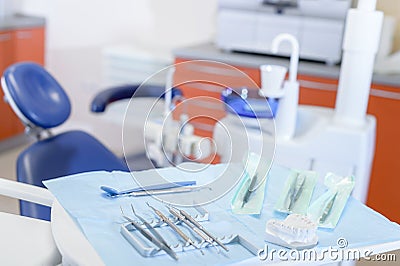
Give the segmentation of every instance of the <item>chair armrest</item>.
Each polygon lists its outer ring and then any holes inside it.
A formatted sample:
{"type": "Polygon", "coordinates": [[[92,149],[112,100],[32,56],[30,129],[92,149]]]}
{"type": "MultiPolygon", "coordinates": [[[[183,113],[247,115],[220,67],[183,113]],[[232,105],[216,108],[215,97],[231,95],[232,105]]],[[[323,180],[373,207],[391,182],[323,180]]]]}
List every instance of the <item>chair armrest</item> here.
{"type": "MultiPolygon", "coordinates": [[[[165,91],[165,86],[150,85],[146,85],[140,86],[140,84],[135,84],[133,85],[124,85],[110,88],[103,91],[96,95],[91,104],[91,111],[97,113],[104,112],[107,106],[112,103],[119,100],[132,98],[132,96],[139,97],[152,97],[156,98],[160,97],[164,97],[165,91]]],[[[172,88],[172,98],[178,95],[182,95],[181,91],[176,88],[172,88]]]]}
{"type": "Polygon", "coordinates": [[[36,203],[42,205],[51,207],[54,200],[54,197],[47,189],[40,187],[27,184],[10,180],[4,178],[0,178],[0,195],[2,195],[31,202],[36,203]]]}

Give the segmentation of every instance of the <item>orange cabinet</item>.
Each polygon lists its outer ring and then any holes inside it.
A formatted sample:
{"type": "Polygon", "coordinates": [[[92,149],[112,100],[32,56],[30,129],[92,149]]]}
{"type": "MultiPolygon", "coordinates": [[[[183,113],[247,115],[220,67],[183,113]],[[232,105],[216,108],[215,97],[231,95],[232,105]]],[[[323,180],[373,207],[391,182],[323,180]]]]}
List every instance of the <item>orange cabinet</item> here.
{"type": "MultiPolygon", "coordinates": [[[[400,86],[386,86],[378,84],[373,84],[371,91],[369,100],[368,113],[374,115],[377,120],[376,145],[375,155],[372,170],[367,205],[394,221],[400,222],[400,213],[398,209],[400,180],[397,176],[400,171],[400,126],[398,122],[398,116],[400,113],[400,86]]],[[[309,105],[314,105],[328,107],[334,107],[335,105],[338,80],[334,78],[323,78],[310,75],[299,74],[298,79],[300,83],[300,104],[309,105]]],[[[200,95],[207,95],[216,98],[220,96],[221,87],[215,86],[201,91],[193,85],[189,85],[181,86],[184,96],[189,98],[200,95]]],[[[240,87],[249,82],[231,76],[225,71],[214,71],[214,74],[207,75],[212,81],[213,75],[226,75],[225,80],[232,86],[240,87]]],[[[192,68],[190,73],[183,71],[177,71],[175,79],[182,79],[197,75],[201,77],[202,68],[192,68]]],[[[248,68],[239,68],[253,79],[256,84],[260,85],[260,76],[257,68],[246,67],[248,68]]],[[[205,123],[212,127],[206,132],[199,131],[197,132],[207,136],[211,136],[213,122],[209,121],[205,123]]],[[[224,117],[224,112],[222,104],[220,104],[219,111],[213,113],[217,117],[224,117]]],[[[176,63],[183,62],[191,58],[176,58],[176,63]]],[[[192,106],[199,112],[203,112],[203,110],[192,106]]],[[[207,112],[214,112],[209,110],[207,112]]]]}
{"type": "Polygon", "coordinates": [[[26,28],[18,29],[13,31],[14,51],[14,62],[25,61],[32,61],[44,65],[44,59],[45,31],[43,27],[37,28],[26,28]]]}
{"type": "MultiPolygon", "coordinates": [[[[1,76],[3,72],[10,64],[21,61],[31,61],[44,65],[44,27],[38,27],[36,28],[22,28],[0,31],[0,70],[1,76]]],[[[23,132],[24,127],[11,109],[9,105],[3,101],[4,94],[0,89],[0,141],[10,137],[14,136],[23,132]]]]}
{"type": "MultiPolygon", "coordinates": [[[[21,132],[21,125],[18,125],[16,117],[11,109],[8,104],[3,101],[3,93],[1,90],[0,95],[0,139],[6,138],[16,134],[16,133],[21,132]]],[[[12,31],[2,31],[0,34],[0,71],[2,72],[7,66],[13,62],[13,40],[12,35],[13,35],[12,31]]]]}

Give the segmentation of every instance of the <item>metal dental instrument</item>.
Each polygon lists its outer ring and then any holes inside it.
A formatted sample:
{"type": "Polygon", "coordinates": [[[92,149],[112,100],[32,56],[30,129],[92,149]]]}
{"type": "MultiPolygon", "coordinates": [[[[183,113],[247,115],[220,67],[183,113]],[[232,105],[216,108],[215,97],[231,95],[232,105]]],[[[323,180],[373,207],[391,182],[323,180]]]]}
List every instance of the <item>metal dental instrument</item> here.
{"type": "Polygon", "coordinates": [[[321,224],[325,222],[327,218],[330,214],[336,198],[338,193],[339,192],[336,192],[326,205],[322,214],[319,220],[320,225],[321,224]]]}
{"type": "Polygon", "coordinates": [[[163,221],[167,224],[187,243],[188,243],[200,251],[203,256],[204,254],[204,253],[201,249],[201,248],[197,246],[191,238],[190,238],[182,231],[160,211],[151,206],[147,201],[146,203],[160,218],[163,221]]]}
{"type": "Polygon", "coordinates": [[[186,212],[182,210],[179,210],[180,214],[181,214],[193,224],[201,230],[212,239],[220,246],[226,251],[229,251],[229,249],[220,241],[214,236],[210,233],[198,222],[186,212]]]}
{"type": "Polygon", "coordinates": [[[136,213],[132,204],[131,203],[131,208],[133,213],[149,230],[158,240],[166,246],[169,247],[168,243],[165,240],[157,230],[152,226],[143,218],[136,213]]]}
{"type": "Polygon", "coordinates": [[[140,187],[136,187],[128,189],[123,190],[119,190],[115,188],[108,186],[101,186],[100,189],[107,193],[109,197],[130,196],[132,192],[161,191],[165,191],[169,189],[176,188],[186,187],[194,185],[196,185],[196,181],[178,181],[180,182],[167,183],[152,185],[140,187]]]}
{"type": "Polygon", "coordinates": [[[296,201],[298,200],[303,190],[306,178],[306,175],[298,173],[292,185],[293,190],[291,191],[292,193],[290,196],[290,201],[289,205],[288,210],[291,210],[296,201]]]}
{"type": "Polygon", "coordinates": [[[217,253],[220,253],[220,249],[216,246],[215,245],[213,239],[212,239],[201,230],[193,224],[182,215],[178,211],[171,207],[167,206],[166,206],[171,214],[173,215],[179,220],[186,224],[190,229],[196,233],[205,241],[213,246],[217,249],[217,253]]]}
{"type": "Polygon", "coordinates": [[[190,192],[199,188],[195,187],[175,187],[173,188],[166,189],[148,190],[133,192],[129,193],[129,196],[137,196],[156,195],[166,194],[175,193],[190,192]]]}
{"type": "Polygon", "coordinates": [[[257,176],[256,174],[252,179],[250,184],[243,198],[241,207],[243,208],[243,206],[247,203],[249,199],[251,194],[254,190],[253,190],[256,184],[257,176]]]}
{"type": "Polygon", "coordinates": [[[178,260],[178,258],[175,252],[168,246],[161,242],[156,238],[148,232],[141,227],[137,222],[130,218],[125,215],[122,209],[122,207],[120,207],[122,215],[124,218],[125,219],[131,223],[135,228],[137,230],[145,237],[160,249],[165,251],[168,255],[172,257],[173,259],[178,260]]]}

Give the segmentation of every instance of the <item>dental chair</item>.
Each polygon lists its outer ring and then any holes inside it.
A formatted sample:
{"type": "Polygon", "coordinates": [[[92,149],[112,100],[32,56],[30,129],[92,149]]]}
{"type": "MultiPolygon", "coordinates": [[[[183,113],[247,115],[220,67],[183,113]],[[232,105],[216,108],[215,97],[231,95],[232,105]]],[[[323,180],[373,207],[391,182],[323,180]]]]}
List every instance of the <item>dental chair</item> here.
{"type": "MultiPolygon", "coordinates": [[[[59,83],[40,65],[29,62],[21,62],[9,66],[4,72],[1,83],[6,99],[13,110],[25,126],[25,132],[38,140],[22,152],[17,159],[17,181],[37,186],[43,187],[42,181],[48,179],[85,172],[102,170],[109,171],[117,170],[122,171],[129,171],[127,164],[123,159],[117,157],[100,142],[92,136],[82,131],[70,131],[53,136],[51,129],[60,125],[67,120],[71,111],[71,105],[67,95],[59,83]]],[[[138,85],[127,85],[114,87],[100,92],[93,100],[91,106],[92,112],[101,113],[105,111],[108,105],[116,101],[133,97],[164,97],[165,88],[161,86],[142,86],[138,85]],[[139,87],[144,88],[138,91],[139,87]]],[[[50,208],[32,203],[20,201],[20,215],[46,220],[50,220],[50,208]]],[[[179,89],[172,88],[172,97],[178,97],[182,95],[179,89]]]]}
{"type": "MultiPolygon", "coordinates": [[[[101,170],[111,171],[116,170],[129,171],[125,162],[116,156],[94,137],[82,131],[71,131],[53,135],[50,130],[66,121],[71,111],[71,105],[68,97],[58,82],[39,64],[22,62],[12,65],[5,70],[1,81],[6,100],[26,127],[26,133],[35,137],[37,141],[24,150],[17,159],[17,181],[37,186],[43,187],[42,180],[69,175],[83,172],[101,170]]],[[[20,211],[22,215],[45,220],[50,220],[50,208],[24,201],[20,201],[20,211]]]]}

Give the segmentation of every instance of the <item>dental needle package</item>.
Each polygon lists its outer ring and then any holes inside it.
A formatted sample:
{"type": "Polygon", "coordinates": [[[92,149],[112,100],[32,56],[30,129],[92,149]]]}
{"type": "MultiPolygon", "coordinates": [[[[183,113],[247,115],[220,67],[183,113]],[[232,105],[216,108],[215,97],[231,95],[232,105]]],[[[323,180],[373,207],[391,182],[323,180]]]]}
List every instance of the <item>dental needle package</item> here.
{"type": "Polygon", "coordinates": [[[282,192],[279,198],[275,207],[275,210],[285,213],[289,213],[306,214],[312,195],[315,186],[317,181],[317,176],[316,172],[312,171],[300,171],[294,170],[290,172],[290,173],[286,181],[282,192]]]}
{"type": "Polygon", "coordinates": [[[325,178],[324,184],[328,187],[327,191],[313,202],[308,210],[307,216],[309,217],[317,223],[319,227],[324,228],[335,228],[344,209],[348,199],[355,185],[354,176],[348,176],[344,177],[338,176],[332,173],[328,173],[325,178]]]}
{"type": "Polygon", "coordinates": [[[244,162],[245,167],[243,177],[238,189],[235,194],[231,202],[231,208],[233,213],[238,214],[260,214],[263,204],[265,193],[265,187],[269,169],[271,164],[270,161],[265,159],[254,153],[250,153],[249,155],[245,157],[244,162]]]}

